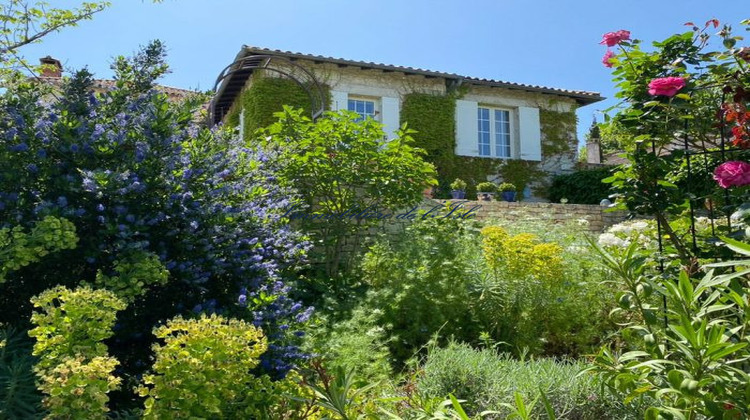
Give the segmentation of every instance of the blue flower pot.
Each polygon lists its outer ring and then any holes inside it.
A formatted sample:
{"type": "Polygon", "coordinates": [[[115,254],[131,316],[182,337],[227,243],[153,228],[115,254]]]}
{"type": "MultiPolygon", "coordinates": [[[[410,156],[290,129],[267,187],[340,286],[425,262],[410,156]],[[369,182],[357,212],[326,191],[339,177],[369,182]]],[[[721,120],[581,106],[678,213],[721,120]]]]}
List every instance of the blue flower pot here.
{"type": "Polygon", "coordinates": [[[466,195],[466,192],[463,190],[452,190],[451,192],[453,200],[454,199],[464,199],[466,195]]]}
{"type": "Polygon", "coordinates": [[[501,193],[502,199],[507,202],[514,202],[515,200],[516,192],[514,191],[505,191],[501,193]]]}

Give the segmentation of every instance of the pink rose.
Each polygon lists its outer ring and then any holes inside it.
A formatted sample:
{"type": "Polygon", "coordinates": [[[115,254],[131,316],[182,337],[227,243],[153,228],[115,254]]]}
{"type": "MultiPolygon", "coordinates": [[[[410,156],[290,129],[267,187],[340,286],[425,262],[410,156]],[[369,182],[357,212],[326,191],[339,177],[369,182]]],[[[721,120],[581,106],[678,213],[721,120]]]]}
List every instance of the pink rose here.
{"type": "Polygon", "coordinates": [[[729,161],[720,165],[715,169],[713,177],[722,188],[728,188],[732,186],[742,186],[750,184],[750,164],[742,161],[729,161]]]}
{"type": "Polygon", "coordinates": [[[686,85],[685,79],[678,77],[667,77],[663,78],[657,78],[651,81],[648,86],[649,88],[649,94],[657,96],[664,96],[671,97],[677,94],[678,91],[686,85]]]}
{"type": "Polygon", "coordinates": [[[601,42],[599,43],[610,47],[615,46],[623,41],[630,40],[630,31],[624,30],[620,30],[615,32],[611,32],[604,34],[601,42]]]}
{"type": "Polygon", "coordinates": [[[609,60],[614,57],[615,57],[615,55],[611,50],[607,50],[607,51],[602,59],[602,63],[603,63],[605,67],[609,68],[613,67],[613,63],[609,60]]]}

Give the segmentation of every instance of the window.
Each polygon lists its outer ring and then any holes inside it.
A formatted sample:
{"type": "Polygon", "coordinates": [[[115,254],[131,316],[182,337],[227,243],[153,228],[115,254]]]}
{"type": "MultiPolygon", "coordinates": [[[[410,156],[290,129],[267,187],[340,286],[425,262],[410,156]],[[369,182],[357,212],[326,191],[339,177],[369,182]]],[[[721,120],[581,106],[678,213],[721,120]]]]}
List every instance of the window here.
{"type": "Polygon", "coordinates": [[[360,99],[348,99],[348,110],[355,112],[361,116],[357,121],[363,120],[369,117],[375,119],[377,114],[376,111],[375,102],[370,100],[360,99]]]}
{"type": "Polygon", "coordinates": [[[477,117],[478,135],[478,146],[479,156],[509,158],[511,157],[511,115],[509,110],[478,107],[477,117]]]}

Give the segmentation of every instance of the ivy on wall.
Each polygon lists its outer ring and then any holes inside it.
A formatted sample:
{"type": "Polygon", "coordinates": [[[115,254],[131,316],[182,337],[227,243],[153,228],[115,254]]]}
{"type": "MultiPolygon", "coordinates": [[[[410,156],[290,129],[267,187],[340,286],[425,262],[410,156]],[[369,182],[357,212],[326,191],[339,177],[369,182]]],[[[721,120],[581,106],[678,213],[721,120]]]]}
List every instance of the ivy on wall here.
{"type": "Polygon", "coordinates": [[[400,115],[401,123],[407,123],[408,127],[417,131],[413,136],[415,140],[415,144],[427,152],[426,159],[435,165],[437,170],[439,183],[436,196],[440,198],[450,197],[450,183],[458,177],[467,182],[467,197],[472,198],[476,192],[475,188],[476,184],[486,181],[488,177],[498,173],[499,160],[492,159],[460,156],[455,155],[455,102],[460,92],[444,95],[414,92],[404,96],[400,115]]]}
{"type": "MultiPolygon", "coordinates": [[[[265,77],[261,75],[254,75],[246,89],[240,95],[239,100],[235,102],[226,117],[226,124],[235,127],[240,124],[240,112],[244,110],[244,138],[250,138],[257,129],[269,126],[276,121],[274,113],[282,111],[284,105],[309,110],[310,106],[310,98],[307,92],[301,86],[291,79],[271,77],[265,77]]],[[[330,104],[330,95],[329,88],[324,85],[323,89],[325,100],[330,104]]]]}
{"type": "Polygon", "coordinates": [[[540,109],[540,123],[543,136],[542,143],[542,153],[544,157],[570,152],[574,150],[576,145],[576,137],[577,117],[574,110],[567,112],[563,112],[544,109],[540,109]]]}

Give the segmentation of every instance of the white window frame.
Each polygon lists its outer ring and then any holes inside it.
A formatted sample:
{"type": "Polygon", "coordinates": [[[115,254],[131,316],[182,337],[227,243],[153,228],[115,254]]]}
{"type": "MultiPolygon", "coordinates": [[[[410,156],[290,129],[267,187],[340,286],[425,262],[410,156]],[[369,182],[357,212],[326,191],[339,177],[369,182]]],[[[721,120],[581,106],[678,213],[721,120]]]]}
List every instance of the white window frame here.
{"type": "Polygon", "coordinates": [[[477,127],[477,148],[479,157],[505,159],[510,159],[514,156],[515,150],[515,109],[511,108],[483,105],[485,104],[478,104],[477,109],[476,121],[477,127]],[[498,141],[498,137],[496,115],[498,111],[507,113],[507,120],[508,132],[502,134],[507,135],[507,155],[502,155],[498,154],[498,148],[500,145],[498,141]],[[480,123],[482,110],[487,110],[489,114],[489,131],[483,131],[480,123]],[[482,133],[489,133],[489,154],[484,154],[482,146],[487,144],[482,142],[482,133]]]}
{"type": "MultiPolygon", "coordinates": [[[[370,97],[367,96],[349,95],[347,99],[346,109],[349,110],[349,102],[352,101],[370,102],[373,103],[373,114],[371,115],[367,114],[368,117],[372,118],[376,121],[381,122],[381,111],[380,98],[370,97]]],[[[359,114],[356,110],[351,112],[356,112],[359,114]]]]}

